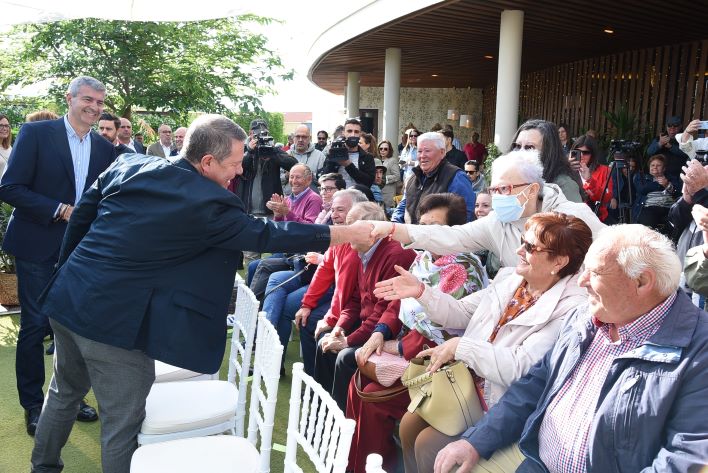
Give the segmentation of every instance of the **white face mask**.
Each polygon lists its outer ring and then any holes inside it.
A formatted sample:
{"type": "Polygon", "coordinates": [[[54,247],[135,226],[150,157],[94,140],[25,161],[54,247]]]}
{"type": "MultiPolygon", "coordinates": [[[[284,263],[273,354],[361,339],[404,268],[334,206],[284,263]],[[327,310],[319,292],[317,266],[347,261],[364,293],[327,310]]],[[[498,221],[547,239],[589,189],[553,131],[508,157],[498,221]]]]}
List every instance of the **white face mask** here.
{"type": "Polygon", "coordinates": [[[525,196],[524,193],[530,184],[523,191],[516,195],[512,194],[507,195],[497,194],[492,194],[492,207],[496,214],[498,220],[503,223],[508,223],[516,221],[522,216],[525,206],[528,201],[528,197],[525,196]],[[519,201],[518,196],[523,194],[526,198],[526,202],[522,205],[519,201]]]}

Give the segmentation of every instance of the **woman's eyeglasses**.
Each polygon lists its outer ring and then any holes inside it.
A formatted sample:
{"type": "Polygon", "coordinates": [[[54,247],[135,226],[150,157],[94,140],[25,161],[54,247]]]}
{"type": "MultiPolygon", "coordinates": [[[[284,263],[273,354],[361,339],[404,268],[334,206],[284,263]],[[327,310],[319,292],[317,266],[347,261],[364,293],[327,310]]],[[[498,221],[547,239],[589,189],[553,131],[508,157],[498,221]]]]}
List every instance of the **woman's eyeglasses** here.
{"type": "Polygon", "coordinates": [[[577,149],[574,151],[578,151],[581,154],[585,156],[587,156],[592,155],[592,151],[588,150],[585,150],[577,149]]]}
{"type": "Polygon", "coordinates": [[[389,148],[387,147],[379,147],[379,149],[378,147],[379,151],[389,151],[389,148]]]}
{"type": "Polygon", "coordinates": [[[552,253],[552,250],[545,248],[540,248],[526,241],[522,235],[520,239],[520,242],[524,249],[528,254],[533,254],[537,252],[543,252],[552,253]]]}
{"type": "Polygon", "coordinates": [[[416,138],[420,135],[416,134],[410,134],[409,137],[414,138],[416,138]]]}
{"type": "Polygon", "coordinates": [[[508,185],[504,185],[488,187],[488,190],[490,194],[510,195],[513,189],[516,188],[531,185],[528,183],[522,183],[524,184],[508,185]]]}

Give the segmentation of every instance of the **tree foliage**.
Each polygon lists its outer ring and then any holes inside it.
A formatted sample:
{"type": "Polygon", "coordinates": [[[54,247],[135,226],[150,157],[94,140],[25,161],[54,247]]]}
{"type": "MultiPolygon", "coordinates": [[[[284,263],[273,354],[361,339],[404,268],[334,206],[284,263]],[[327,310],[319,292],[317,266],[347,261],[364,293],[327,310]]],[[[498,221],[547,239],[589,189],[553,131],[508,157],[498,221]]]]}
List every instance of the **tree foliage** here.
{"type": "Polygon", "coordinates": [[[10,45],[0,61],[0,91],[13,84],[28,85],[47,79],[53,79],[49,92],[58,102],[63,95],[70,80],[79,75],[90,75],[105,83],[108,90],[106,102],[107,108],[122,116],[130,118],[134,107],[165,112],[185,118],[189,111],[223,113],[235,109],[243,111],[260,110],[259,97],[270,90],[275,78],[291,79],[293,72],[285,70],[276,54],[267,48],[266,36],[250,32],[248,28],[256,24],[269,24],[272,20],[252,15],[195,22],[169,23],[112,21],[86,19],[17,26],[10,35],[10,45]]]}

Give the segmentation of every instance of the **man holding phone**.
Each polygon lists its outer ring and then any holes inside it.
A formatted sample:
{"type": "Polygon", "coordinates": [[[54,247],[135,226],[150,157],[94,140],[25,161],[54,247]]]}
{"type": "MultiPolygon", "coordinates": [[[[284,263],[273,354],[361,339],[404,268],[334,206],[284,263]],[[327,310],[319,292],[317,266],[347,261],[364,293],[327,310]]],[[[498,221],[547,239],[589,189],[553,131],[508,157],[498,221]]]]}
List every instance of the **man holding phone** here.
{"type": "Polygon", "coordinates": [[[646,156],[649,157],[659,154],[664,155],[666,162],[666,173],[676,176],[680,176],[682,168],[689,159],[689,156],[680,149],[677,136],[681,129],[681,118],[677,116],[670,116],[666,122],[666,130],[661,132],[659,136],[653,140],[647,149],[646,156]]]}
{"type": "Polygon", "coordinates": [[[684,132],[679,137],[680,145],[680,149],[692,159],[696,158],[696,153],[700,151],[704,151],[708,150],[708,137],[706,137],[708,126],[708,120],[703,120],[695,119],[689,123],[684,132]]]}

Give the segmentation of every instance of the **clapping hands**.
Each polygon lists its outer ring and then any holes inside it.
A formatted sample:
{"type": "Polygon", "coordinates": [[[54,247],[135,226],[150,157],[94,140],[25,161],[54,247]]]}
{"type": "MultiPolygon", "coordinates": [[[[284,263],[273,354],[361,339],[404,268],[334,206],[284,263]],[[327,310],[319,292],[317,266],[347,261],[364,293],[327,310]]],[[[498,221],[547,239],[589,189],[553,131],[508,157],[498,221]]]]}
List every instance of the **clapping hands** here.
{"type": "Polygon", "coordinates": [[[289,213],[290,209],[286,198],[278,194],[273,194],[270,200],[266,203],[266,207],[272,211],[276,216],[285,217],[289,213]]]}

